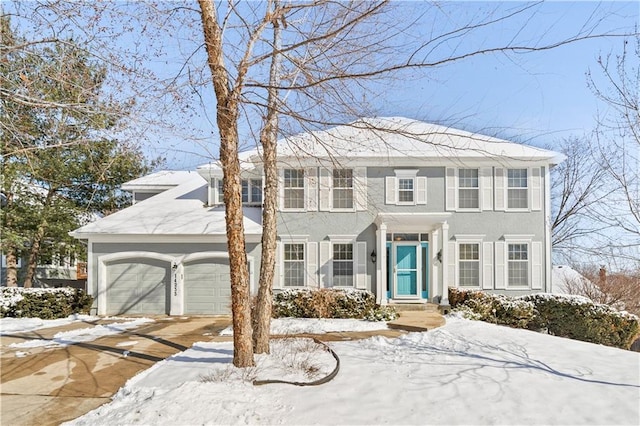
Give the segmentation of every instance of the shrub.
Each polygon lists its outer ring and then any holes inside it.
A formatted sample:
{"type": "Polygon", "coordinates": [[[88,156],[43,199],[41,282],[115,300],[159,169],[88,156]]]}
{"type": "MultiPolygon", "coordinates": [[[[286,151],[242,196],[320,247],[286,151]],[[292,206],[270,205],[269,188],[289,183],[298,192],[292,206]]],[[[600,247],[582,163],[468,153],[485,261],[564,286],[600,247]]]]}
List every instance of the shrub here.
{"type": "Polygon", "coordinates": [[[374,320],[378,321],[394,319],[396,315],[392,308],[376,305],[374,293],[363,290],[305,289],[288,289],[274,294],[273,314],[274,318],[283,317],[310,318],[348,318],[374,320]]]}
{"type": "Polygon", "coordinates": [[[521,297],[525,300],[535,303],[537,314],[535,321],[530,324],[530,328],[546,330],[550,334],[557,336],[622,348],[628,350],[639,332],[639,319],[636,315],[618,311],[607,305],[594,303],[586,297],[577,296],[546,294],[535,294],[521,297]]]}
{"type": "Polygon", "coordinates": [[[53,289],[5,287],[0,290],[0,317],[32,317],[44,319],[51,319],[64,318],[72,314],[81,313],[88,313],[93,302],[93,298],[85,294],[82,290],[70,288],[57,288],[53,289]]]}
{"type": "Polygon", "coordinates": [[[450,289],[449,294],[449,302],[454,309],[463,311],[463,316],[484,321],[507,326],[519,328],[527,328],[530,322],[534,320],[535,314],[534,304],[523,300],[513,299],[503,295],[486,293],[479,291],[469,291],[457,289],[450,289]]]}
{"type": "Polygon", "coordinates": [[[587,297],[550,294],[543,293],[512,298],[501,295],[451,288],[448,293],[451,306],[465,318],[539,331],[543,330],[553,335],[626,349],[629,349],[640,330],[639,318],[635,315],[618,311],[607,305],[594,303],[587,297]]]}

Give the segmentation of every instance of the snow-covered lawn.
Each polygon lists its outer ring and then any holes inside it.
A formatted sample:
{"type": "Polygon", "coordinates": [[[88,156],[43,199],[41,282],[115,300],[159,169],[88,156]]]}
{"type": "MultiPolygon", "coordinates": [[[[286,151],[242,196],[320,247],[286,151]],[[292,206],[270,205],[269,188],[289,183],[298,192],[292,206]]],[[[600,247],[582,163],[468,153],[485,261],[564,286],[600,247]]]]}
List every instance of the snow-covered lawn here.
{"type": "MultiPolygon", "coordinates": [[[[331,342],[330,346],[341,358],[340,372],[334,380],[321,386],[301,387],[282,384],[254,386],[243,378],[278,378],[288,371],[274,368],[274,360],[286,357],[281,348],[274,348],[272,357],[258,357],[259,367],[245,371],[239,371],[231,367],[232,343],[196,343],[192,348],[161,362],[130,380],[114,397],[113,401],[74,421],[78,425],[152,424],[157,425],[228,424],[541,424],[640,425],[640,354],[536,333],[449,317],[446,326],[424,333],[411,333],[396,339],[377,337],[359,341],[331,342]]],[[[324,356],[319,365],[327,371],[333,368],[331,359],[324,356]]]]}

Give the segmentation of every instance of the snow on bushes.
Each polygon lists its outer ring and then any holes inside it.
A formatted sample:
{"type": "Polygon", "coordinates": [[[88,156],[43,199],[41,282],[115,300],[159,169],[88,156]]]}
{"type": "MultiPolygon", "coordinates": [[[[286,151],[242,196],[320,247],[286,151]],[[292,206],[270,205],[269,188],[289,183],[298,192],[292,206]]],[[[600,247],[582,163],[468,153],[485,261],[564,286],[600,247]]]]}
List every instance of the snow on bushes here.
{"type": "Polygon", "coordinates": [[[584,341],[622,348],[629,349],[639,331],[639,321],[638,317],[630,313],[618,311],[608,305],[595,303],[585,297],[566,295],[544,294],[536,294],[521,297],[522,299],[533,302],[536,306],[537,314],[532,326],[537,329],[542,329],[553,335],[584,341]]]}
{"type": "Polygon", "coordinates": [[[65,318],[72,314],[81,313],[88,313],[93,302],[93,298],[85,294],[82,290],[70,288],[36,288],[2,287],[0,290],[0,317],[32,318],[51,319],[65,318]]]}
{"type": "Polygon", "coordinates": [[[287,289],[274,294],[273,311],[274,318],[284,317],[307,318],[342,318],[363,319],[373,321],[388,321],[397,318],[397,314],[393,308],[380,306],[375,303],[375,295],[369,291],[352,289],[287,289]]]}
{"type": "Polygon", "coordinates": [[[450,303],[453,308],[458,308],[466,318],[499,324],[517,328],[527,328],[529,324],[533,319],[535,315],[535,308],[533,303],[526,301],[510,298],[504,295],[485,293],[478,291],[467,291],[455,289],[450,289],[449,294],[449,299],[450,303]]]}
{"type": "Polygon", "coordinates": [[[512,298],[507,296],[474,291],[449,288],[449,300],[452,307],[466,318],[532,330],[542,330],[553,335],[626,349],[630,347],[639,330],[639,320],[637,316],[624,312],[620,312],[607,305],[596,304],[586,297],[543,293],[512,298]]]}

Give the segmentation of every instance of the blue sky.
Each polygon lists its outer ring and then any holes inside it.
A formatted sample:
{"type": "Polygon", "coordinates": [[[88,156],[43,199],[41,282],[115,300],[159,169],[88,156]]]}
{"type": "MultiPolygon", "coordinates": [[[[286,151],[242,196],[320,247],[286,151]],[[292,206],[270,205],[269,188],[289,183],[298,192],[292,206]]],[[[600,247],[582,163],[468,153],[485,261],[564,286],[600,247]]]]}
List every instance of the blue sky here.
{"type": "MultiPolygon", "coordinates": [[[[440,123],[540,146],[554,146],[563,138],[571,136],[583,137],[594,129],[598,115],[606,114],[606,106],[599,103],[587,85],[586,71],[593,70],[595,78],[599,77],[596,59],[600,55],[621,53],[623,39],[606,37],[571,44],[541,52],[506,55],[502,53],[482,55],[433,69],[415,71],[409,78],[376,87],[380,94],[372,100],[375,114],[381,116],[402,116],[440,123]]],[[[539,7],[534,18],[525,23],[514,20],[491,27],[491,31],[483,34],[484,40],[467,40],[470,44],[506,40],[518,32],[522,40],[559,40],[578,30],[595,11],[605,17],[598,27],[599,32],[629,32],[638,22],[640,7],[637,2],[552,2],[539,7]]],[[[192,123],[213,136],[210,144],[207,140],[201,145],[162,141],[151,153],[166,155],[168,168],[191,169],[217,154],[215,144],[216,130],[207,120],[201,119],[192,123]]],[[[477,2],[461,4],[446,2],[447,9],[454,11],[459,4],[469,15],[477,10],[496,7],[496,3],[477,2]]],[[[509,7],[515,7],[520,3],[509,3],[509,7]]],[[[210,109],[209,116],[214,117],[215,113],[210,109]]]]}
{"type": "MultiPolygon", "coordinates": [[[[505,54],[501,53],[485,54],[435,68],[421,69],[403,73],[399,79],[368,85],[364,95],[370,103],[372,114],[380,116],[403,116],[442,124],[541,146],[553,146],[564,137],[573,136],[583,137],[594,129],[598,115],[606,114],[606,105],[599,103],[587,85],[586,73],[590,68],[599,79],[596,60],[599,54],[620,54],[624,39],[604,37],[570,44],[542,52],[505,54]]],[[[198,87],[199,97],[186,84],[181,88],[182,104],[167,93],[155,99],[156,105],[148,108],[140,102],[138,111],[149,119],[134,123],[143,129],[140,139],[149,155],[167,157],[166,168],[191,170],[217,156],[217,130],[215,126],[215,104],[204,52],[198,14],[195,9],[184,11],[182,22],[173,15],[158,25],[155,33],[148,30],[144,39],[141,27],[151,27],[139,3],[107,3],[124,13],[117,19],[104,18],[100,25],[118,25],[129,29],[115,43],[132,54],[147,52],[152,59],[143,64],[170,81],[181,70],[183,74],[177,82],[184,84],[193,77],[197,80],[209,80],[208,85],[198,87]],[[183,68],[186,59],[189,65],[183,68]]],[[[579,31],[585,23],[595,24],[595,33],[628,33],[637,28],[640,14],[640,2],[580,2],[550,2],[534,5],[529,13],[491,25],[487,29],[437,47],[435,54],[447,54],[447,49],[501,45],[514,38],[519,44],[531,45],[564,39],[579,31]]],[[[431,33],[459,27],[463,23],[493,11],[502,14],[531,3],[505,2],[416,2],[392,2],[393,6],[425,13],[410,30],[414,42],[428,39],[431,33]]],[[[123,91],[134,97],[145,90],[145,84],[126,80],[112,92],[123,91]]],[[[5,13],[13,7],[22,9],[21,17],[28,17],[35,2],[6,3],[5,13]]],[[[47,36],[45,27],[32,28],[33,38],[47,36]]],[[[28,36],[31,23],[28,18],[18,24],[28,36]]],[[[160,2],[158,7],[173,8],[179,2],[160,2]]],[[[259,8],[262,3],[242,3],[241,8],[259,8]]],[[[241,135],[249,140],[247,128],[241,128],[241,135]]],[[[107,48],[112,39],[103,36],[107,48]]],[[[75,40],[83,31],[75,29],[75,40]]]]}

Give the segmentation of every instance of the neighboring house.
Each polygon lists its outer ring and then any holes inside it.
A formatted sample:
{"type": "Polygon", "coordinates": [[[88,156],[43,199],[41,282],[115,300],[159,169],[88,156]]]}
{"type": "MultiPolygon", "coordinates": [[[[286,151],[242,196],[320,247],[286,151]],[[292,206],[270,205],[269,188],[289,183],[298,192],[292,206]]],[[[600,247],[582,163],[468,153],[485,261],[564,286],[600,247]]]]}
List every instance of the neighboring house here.
{"type": "MultiPolygon", "coordinates": [[[[86,263],[78,261],[74,253],[68,253],[53,252],[45,250],[41,255],[35,273],[35,279],[33,283],[33,287],[53,287],[70,286],[76,288],[85,289],[87,276],[86,263]]],[[[0,256],[0,282],[3,287],[7,285],[7,270],[6,255],[0,256]]],[[[23,276],[26,272],[27,258],[18,258],[17,266],[19,277],[23,276]]]]}
{"type": "MultiPolygon", "coordinates": [[[[549,170],[564,159],[562,154],[481,135],[402,118],[365,119],[325,131],[304,134],[278,141],[279,201],[277,261],[274,289],[301,288],[354,288],[371,290],[381,304],[438,302],[446,306],[449,286],[518,295],[551,290],[551,260],[549,170]]],[[[88,241],[88,289],[97,299],[97,314],[133,313],[146,314],[219,314],[230,312],[229,271],[222,194],[222,169],[213,162],[183,176],[180,184],[170,189],[158,184],[158,194],[73,232],[74,237],[88,241]]],[[[263,175],[259,150],[242,153],[245,228],[251,285],[255,291],[259,272],[263,175]]],[[[152,179],[147,180],[148,189],[153,187],[152,179]]]]}
{"type": "Polygon", "coordinates": [[[552,286],[549,290],[550,293],[561,294],[574,294],[583,295],[583,291],[593,292],[597,292],[598,290],[597,286],[573,268],[567,265],[554,265],[552,271],[552,286]]]}

